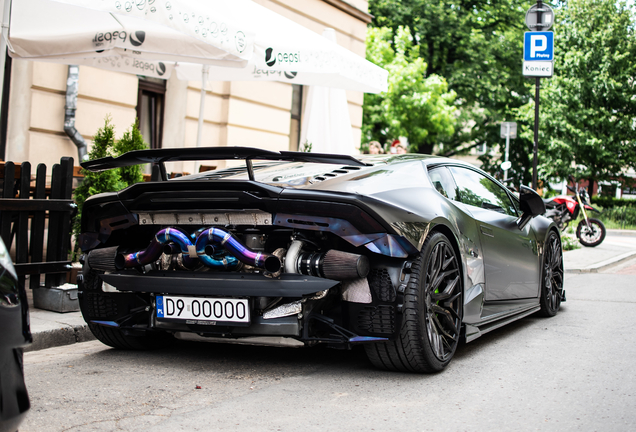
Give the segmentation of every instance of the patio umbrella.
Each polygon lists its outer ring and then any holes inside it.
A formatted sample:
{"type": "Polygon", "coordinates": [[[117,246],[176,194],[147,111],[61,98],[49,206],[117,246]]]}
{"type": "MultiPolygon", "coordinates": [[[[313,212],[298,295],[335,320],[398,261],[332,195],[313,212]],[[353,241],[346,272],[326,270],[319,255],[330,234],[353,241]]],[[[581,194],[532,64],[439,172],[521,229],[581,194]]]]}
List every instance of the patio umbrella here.
{"type": "MultiPolygon", "coordinates": [[[[169,77],[176,63],[185,62],[232,67],[245,67],[247,61],[252,55],[253,34],[237,24],[223,12],[224,7],[219,7],[219,13],[211,17],[201,17],[205,28],[187,26],[181,19],[172,26],[169,17],[162,20],[159,14],[140,15],[138,7],[130,8],[132,2],[107,2],[120,5],[120,12],[105,10],[106,1],[90,1],[62,2],[51,0],[13,0],[11,7],[11,15],[8,42],[10,55],[15,58],[87,65],[112,70],[163,78],[169,77]],[[96,8],[88,8],[92,3],[96,8]],[[66,3],[77,3],[81,6],[66,3]]],[[[170,10],[179,16],[184,15],[178,7],[186,2],[173,1],[161,3],[170,5],[170,10]]],[[[211,0],[210,3],[224,3],[211,0]]],[[[145,3],[155,4],[154,0],[145,3]]],[[[166,11],[164,6],[159,11],[166,11]]]]}
{"type": "MultiPolygon", "coordinates": [[[[353,155],[355,151],[347,98],[344,89],[315,85],[309,87],[305,110],[302,120],[300,139],[301,146],[311,142],[311,152],[353,155]]],[[[323,33],[323,37],[335,43],[335,31],[328,27],[323,33]]]]}
{"type": "Polygon", "coordinates": [[[84,65],[166,79],[175,71],[182,80],[202,80],[202,97],[199,120],[201,125],[206,79],[221,81],[280,81],[299,84],[327,86],[374,93],[386,90],[388,72],[302,26],[250,0],[13,0],[10,23],[2,31],[7,40],[10,55],[15,58],[84,65]]]}
{"type": "Polygon", "coordinates": [[[11,57],[87,65],[168,79],[174,69],[182,80],[200,80],[203,75],[202,65],[208,65],[209,79],[221,81],[272,80],[309,85],[320,85],[369,92],[378,92],[386,90],[388,72],[300,25],[250,0],[18,0],[14,0],[8,37],[11,57]]]}

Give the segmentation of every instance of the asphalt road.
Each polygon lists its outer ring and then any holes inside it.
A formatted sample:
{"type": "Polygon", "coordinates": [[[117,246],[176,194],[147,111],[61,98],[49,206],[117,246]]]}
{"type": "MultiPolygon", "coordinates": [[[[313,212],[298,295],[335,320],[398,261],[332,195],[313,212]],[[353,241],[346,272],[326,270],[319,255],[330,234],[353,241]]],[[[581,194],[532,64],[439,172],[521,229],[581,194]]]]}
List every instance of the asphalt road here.
{"type": "Polygon", "coordinates": [[[636,260],[613,270],[596,274],[567,274],[566,279],[567,301],[557,316],[550,319],[530,317],[493,332],[469,344],[460,346],[451,365],[442,373],[428,376],[375,371],[360,351],[254,347],[200,343],[182,344],[176,349],[147,352],[127,352],[112,350],[96,341],[25,353],[25,373],[33,407],[20,431],[233,431],[322,431],[336,430],[359,431],[489,431],[493,430],[602,431],[636,431],[636,381],[633,370],[636,356],[636,260]]]}

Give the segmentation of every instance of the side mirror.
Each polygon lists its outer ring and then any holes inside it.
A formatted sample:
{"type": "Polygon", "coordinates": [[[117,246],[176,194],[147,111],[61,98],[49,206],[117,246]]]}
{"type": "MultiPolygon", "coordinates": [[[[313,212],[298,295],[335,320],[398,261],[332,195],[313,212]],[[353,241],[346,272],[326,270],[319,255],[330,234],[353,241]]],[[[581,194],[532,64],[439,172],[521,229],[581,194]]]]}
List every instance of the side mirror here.
{"type": "Polygon", "coordinates": [[[521,185],[520,188],[520,207],[523,214],[517,222],[518,227],[521,231],[532,218],[545,213],[546,209],[543,199],[531,188],[521,185]]]}

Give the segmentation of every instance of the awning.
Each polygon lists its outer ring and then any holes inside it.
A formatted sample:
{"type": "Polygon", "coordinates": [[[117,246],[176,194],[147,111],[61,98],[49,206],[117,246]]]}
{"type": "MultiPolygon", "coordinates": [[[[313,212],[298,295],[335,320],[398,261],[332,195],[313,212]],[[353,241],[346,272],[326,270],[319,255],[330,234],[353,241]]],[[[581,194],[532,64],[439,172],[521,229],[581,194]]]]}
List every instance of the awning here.
{"type": "Polygon", "coordinates": [[[310,85],[320,85],[374,93],[386,90],[388,72],[306,28],[250,0],[167,0],[13,0],[8,41],[10,55],[15,58],[94,66],[101,68],[167,79],[175,69],[180,79],[201,80],[202,65],[209,66],[209,79],[223,81],[278,81],[310,85]]]}

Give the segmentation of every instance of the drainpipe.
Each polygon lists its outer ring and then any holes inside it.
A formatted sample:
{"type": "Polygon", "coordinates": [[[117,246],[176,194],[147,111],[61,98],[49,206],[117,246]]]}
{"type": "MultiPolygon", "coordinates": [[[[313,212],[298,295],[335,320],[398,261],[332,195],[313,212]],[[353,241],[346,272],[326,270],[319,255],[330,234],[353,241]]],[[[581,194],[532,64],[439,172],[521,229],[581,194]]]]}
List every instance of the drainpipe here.
{"type": "Polygon", "coordinates": [[[79,160],[81,162],[88,159],[87,152],[87,143],[75,127],[75,112],[77,108],[78,85],[79,79],[79,67],[76,65],[68,65],[68,75],[66,93],[66,99],[64,125],[64,131],[77,147],[79,160]]]}

